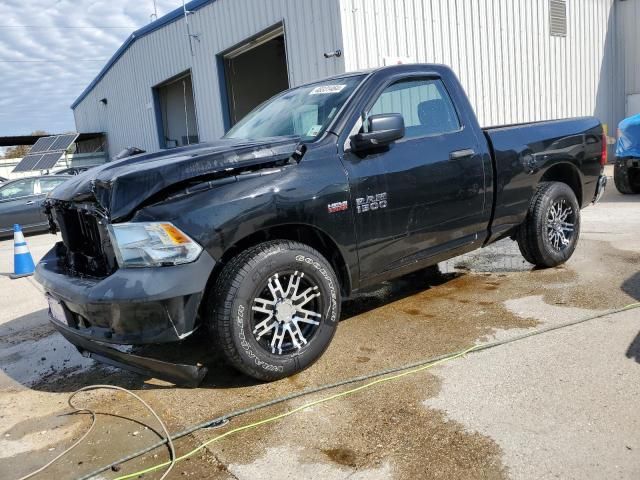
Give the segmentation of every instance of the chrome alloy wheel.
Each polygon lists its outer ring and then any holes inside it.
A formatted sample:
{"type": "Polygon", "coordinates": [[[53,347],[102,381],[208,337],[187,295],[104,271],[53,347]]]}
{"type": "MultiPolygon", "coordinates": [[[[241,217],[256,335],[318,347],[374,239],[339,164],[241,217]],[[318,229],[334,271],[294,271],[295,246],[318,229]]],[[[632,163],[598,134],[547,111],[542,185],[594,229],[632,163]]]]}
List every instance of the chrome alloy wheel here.
{"type": "Polygon", "coordinates": [[[253,313],[253,335],[260,345],[273,354],[283,355],[302,349],[311,339],[319,328],[323,304],[318,286],[307,276],[302,272],[297,271],[288,273],[274,274],[268,279],[265,287],[253,301],[252,309],[253,313]],[[285,290],[283,284],[287,285],[285,290]]]}
{"type": "Polygon", "coordinates": [[[555,250],[561,251],[569,245],[574,234],[575,226],[575,213],[571,205],[565,199],[560,199],[551,205],[547,215],[546,226],[548,239],[555,250]]]}

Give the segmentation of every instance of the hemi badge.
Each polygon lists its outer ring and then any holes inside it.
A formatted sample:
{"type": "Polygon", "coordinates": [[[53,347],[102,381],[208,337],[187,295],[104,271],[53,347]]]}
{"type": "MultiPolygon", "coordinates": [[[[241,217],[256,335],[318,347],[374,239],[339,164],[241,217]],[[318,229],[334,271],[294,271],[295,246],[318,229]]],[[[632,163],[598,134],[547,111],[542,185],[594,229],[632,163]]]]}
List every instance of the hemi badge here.
{"type": "Polygon", "coordinates": [[[328,204],[328,212],[330,213],[334,213],[347,210],[348,208],[348,201],[341,201],[343,202],[338,202],[330,204],[328,204]]]}

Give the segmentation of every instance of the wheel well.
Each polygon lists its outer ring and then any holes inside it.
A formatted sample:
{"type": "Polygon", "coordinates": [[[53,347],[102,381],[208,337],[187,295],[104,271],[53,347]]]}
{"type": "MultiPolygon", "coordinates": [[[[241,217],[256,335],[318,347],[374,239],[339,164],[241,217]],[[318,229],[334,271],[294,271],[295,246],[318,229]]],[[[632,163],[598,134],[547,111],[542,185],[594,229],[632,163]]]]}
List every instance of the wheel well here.
{"type": "Polygon", "coordinates": [[[319,251],[330,263],[337,275],[343,296],[348,296],[351,291],[351,280],[346,263],[336,243],[325,233],[311,226],[303,224],[289,224],[270,228],[256,232],[242,239],[226,250],[215,268],[212,276],[217,276],[219,270],[232,258],[241,252],[258,244],[272,240],[292,240],[305,244],[319,251]]]}
{"type": "Polygon", "coordinates": [[[582,206],[583,201],[582,190],[582,185],[579,173],[574,166],[567,164],[558,164],[551,167],[546,171],[540,181],[553,181],[565,183],[572,189],[577,199],[580,206],[582,206]]]}

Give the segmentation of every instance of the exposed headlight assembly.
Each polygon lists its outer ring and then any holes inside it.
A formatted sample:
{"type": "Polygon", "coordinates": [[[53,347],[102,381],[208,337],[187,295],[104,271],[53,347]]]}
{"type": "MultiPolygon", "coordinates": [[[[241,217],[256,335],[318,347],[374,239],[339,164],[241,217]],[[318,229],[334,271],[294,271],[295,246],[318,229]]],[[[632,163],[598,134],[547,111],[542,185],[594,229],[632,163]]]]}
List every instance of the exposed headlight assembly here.
{"type": "Polygon", "coordinates": [[[109,230],[117,261],[120,268],[141,267],[170,266],[190,263],[196,260],[202,251],[202,247],[171,223],[165,222],[138,222],[109,225],[109,230]]]}

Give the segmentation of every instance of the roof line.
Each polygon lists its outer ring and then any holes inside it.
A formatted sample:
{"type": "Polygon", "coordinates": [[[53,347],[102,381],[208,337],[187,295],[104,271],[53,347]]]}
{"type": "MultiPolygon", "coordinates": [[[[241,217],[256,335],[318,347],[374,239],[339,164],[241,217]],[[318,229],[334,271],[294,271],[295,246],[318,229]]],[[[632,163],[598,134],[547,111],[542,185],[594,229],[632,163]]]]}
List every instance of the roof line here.
{"type": "MultiPolygon", "coordinates": [[[[143,27],[133,32],[118,49],[108,61],[98,74],[72,104],[70,109],[75,109],[79,104],[94,88],[118,60],[128,49],[135,41],[161,28],[182,18],[184,14],[181,6],[143,27]]],[[[193,0],[185,4],[187,11],[194,11],[217,0],[193,0]]]]}

